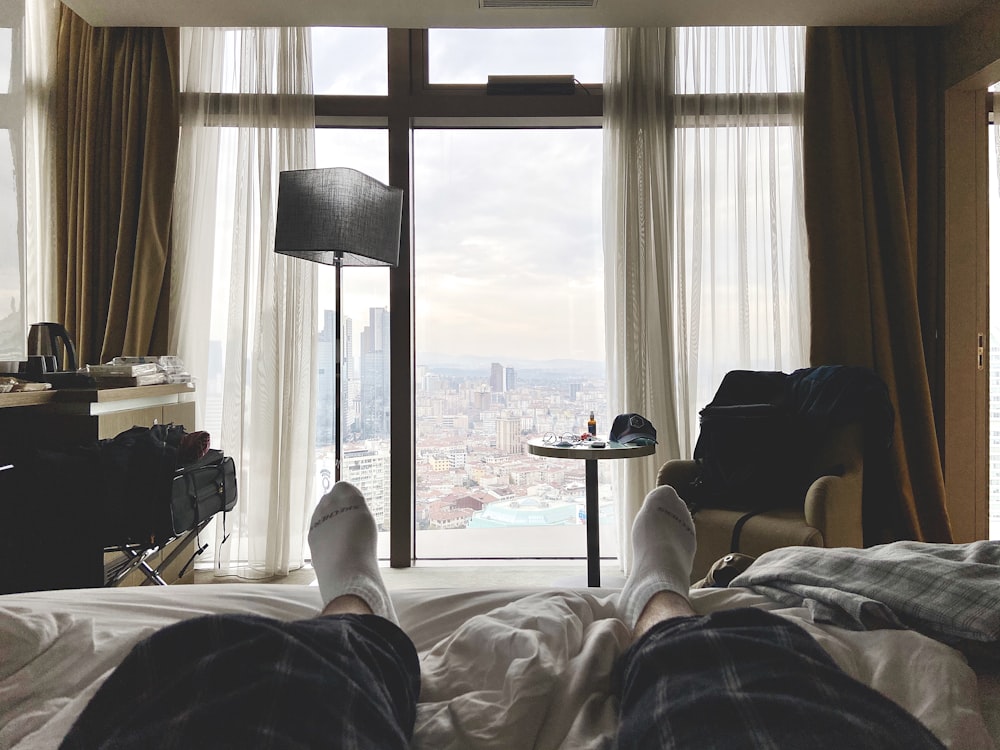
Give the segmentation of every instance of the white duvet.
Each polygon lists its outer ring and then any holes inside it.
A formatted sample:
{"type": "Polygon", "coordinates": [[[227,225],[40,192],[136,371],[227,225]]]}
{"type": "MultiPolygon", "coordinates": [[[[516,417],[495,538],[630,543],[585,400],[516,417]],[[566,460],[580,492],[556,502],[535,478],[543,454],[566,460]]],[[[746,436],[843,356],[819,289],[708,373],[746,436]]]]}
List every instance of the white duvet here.
{"type": "MultiPolygon", "coordinates": [[[[407,590],[392,595],[403,628],[411,636],[421,656],[422,685],[414,747],[429,750],[493,748],[507,750],[526,748],[580,750],[610,746],[616,725],[616,705],[608,690],[614,661],[629,643],[628,631],[615,614],[616,592],[609,590],[502,590],[491,591],[407,590]]],[[[222,612],[251,612],[287,620],[314,616],[320,604],[317,588],[261,584],[214,584],[202,586],[63,591],[0,596],[0,748],[54,748],[97,688],[135,643],[163,625],[193,616],[222,612]]],[[[781,609],[779,604],[744,590],[702,590],[693,592],[695,607],[702,612],[748,605],[768,608],[799,621],[847,672],[893,699],[919,718],[949,747],[988,750],[1000,731],[1000,681],[988,676],[979,680],[957,651],[910,631],[853,632],[807,622],[805,610],[781,609]]]]}

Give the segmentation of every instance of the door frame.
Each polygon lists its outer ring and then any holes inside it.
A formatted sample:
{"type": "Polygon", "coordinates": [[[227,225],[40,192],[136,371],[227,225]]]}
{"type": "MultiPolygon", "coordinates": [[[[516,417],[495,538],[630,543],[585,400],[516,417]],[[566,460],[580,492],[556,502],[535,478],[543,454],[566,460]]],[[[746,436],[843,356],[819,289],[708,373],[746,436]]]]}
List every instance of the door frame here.
{"type": "Polygon", "coordinates": [[[954,541],[961,544],[989,537],[989,328],[988,290],[989,276],[989,210],[987,88],[1000,78],[1000,60],[945,91],[945,250],[944,254],[945,340],[944,474],[948,509],[954,541]]]}

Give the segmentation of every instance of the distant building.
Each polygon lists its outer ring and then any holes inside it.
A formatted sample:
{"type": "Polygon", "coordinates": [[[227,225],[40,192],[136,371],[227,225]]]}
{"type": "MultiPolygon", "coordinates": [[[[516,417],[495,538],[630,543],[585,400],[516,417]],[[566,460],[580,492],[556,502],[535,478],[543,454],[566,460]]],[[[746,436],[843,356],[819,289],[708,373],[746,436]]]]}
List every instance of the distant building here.
{"type": "Polygon", "coordinates": [[[524,452],[523,441],[521,434],[521,420],[517,417],[504,417],[496,419],[496,447],[498,452],[506,454],[518,454],[524,452]]]}
{"type": "Polygon", "coordinates": [[[335,391],[336,341],[335,312],[331,310],[324,310],[324,326],[318,335],[316,368],[317,378],[316,428],[315,443],[317,448],[333,446],[336,440],[335,417],[336,412],[335,391]]]}
{"type": "Polygon", "coordinates": [[[542,469],[537,467],[520,470],[511,470],[510,475],[511,483],[515,486],[523,487],[541,483],[544,477],[542,469]]]}
{"type": "Polygon", "coordinates": [[[512,367],[506,367],[504,371],[504,392],[516,390],[517,386],[517,378],[515,369],[512,367]]]}
{"type": "Polygon", "coordinates": [[[469,495],[464,495],[452,501],[455,508],[466,509],[474,511],[482,510],[485,504],[482,499],[469,495]]]}
{"type": "Polygon", "coordinates": [[[492,402],[492,397],[490,391],[486,390],[487,391],[481,391],[473,392],[470,397],[470,404],[472,408],[480,412],[488,410],[492,402]]]}
{"type": "Polygon", "coordinates": [[[504,390],[504,366],[500,363],[495,362],[491,364],[490,388],[493,393],[502,393],[504,390]]]}
{"type": "Polygon", "coordinates": [[[354,351],[353,320],[347,316],[344,320],[342,348],[342,358],[341,397],[345,410],[341,415],[340,424],[344,437],[345,442],[352,440],[357,431],[361,410],[360,389],[361,385],[358,378],[357,361],[354,351]]]}
{"type": "Polygon", "coordinates": [[[449,470],[451,468],[451,463],[448,457],[440,454],[437,454],[427,457],[427,465],[431,470],[436,472],[449,470]]]}
{"type": "Polygon", "coordinates": [[[380,530],[388,530],[390,525],[388,512],[390,487],[389,476],[389,453],[387,444],[376,444],[369,448],[344,451],[342,466],[343,479],[352,483],[362,492],[380,530]]]}
{"type": "Polygon", "coordinates": [[[360,377],[361,383],[361,415],[360,436],[365,439],[389,437],[389,400],[390,396],[389,337],[390,315],[386,308],[369,308],[369,325],[365,327],[361,333],[360,377]]]}
{"type": "Polygon", "coordinates": [[[445,498],[424,503],[418,508],[417,515],[418,527],[425,529],[448,529],[465,528],[476,507],[474,499],[468,496],[464,496],[460,498],[445,498]]]}

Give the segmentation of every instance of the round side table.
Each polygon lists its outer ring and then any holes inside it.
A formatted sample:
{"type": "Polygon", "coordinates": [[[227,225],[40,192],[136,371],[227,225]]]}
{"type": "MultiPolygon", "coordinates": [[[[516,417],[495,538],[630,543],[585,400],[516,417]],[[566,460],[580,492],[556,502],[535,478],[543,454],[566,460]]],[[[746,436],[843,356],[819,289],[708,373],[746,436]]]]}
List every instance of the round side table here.
{"type": "Polygon", "coordinates": [[[648,445],[634,446],[608,442],[604,448],[590,448],[588,443],[581,443],[568,447],[559,447],[537,439],[528,441],[528,452],[533,455],[553,458],[585,460],[586,502],[586,529],[588,586],[595,587],[600,586],[600,553],[598,503],[597,461],[602,460],[636,458],[651,455],[655,452],[656,445],[648,445]]]}

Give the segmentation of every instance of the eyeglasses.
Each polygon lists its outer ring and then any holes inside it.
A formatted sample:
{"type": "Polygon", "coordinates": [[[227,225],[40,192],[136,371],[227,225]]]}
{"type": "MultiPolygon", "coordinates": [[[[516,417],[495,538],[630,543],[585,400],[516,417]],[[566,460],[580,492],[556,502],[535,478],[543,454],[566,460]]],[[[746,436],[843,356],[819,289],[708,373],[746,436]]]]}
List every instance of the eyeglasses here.
{"type": "Polygon", "coordinates": [[[566,444],[573,445],[581,443],[584,439],[579,435],[568,433],[559,434],[552,432],[546,432],[542,439],[543,443],[547,445],[555,445],[559,448],[561,444],[566,444]]]}

